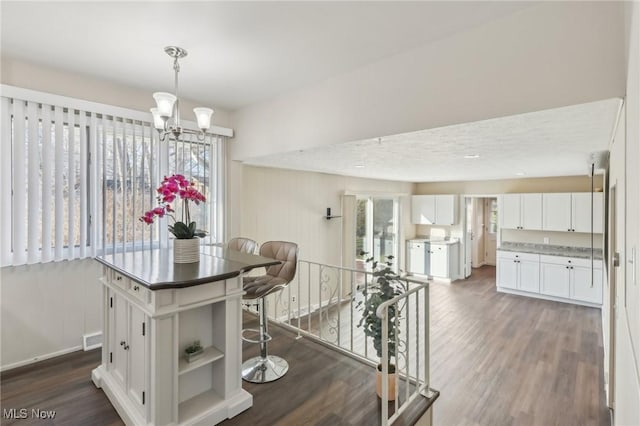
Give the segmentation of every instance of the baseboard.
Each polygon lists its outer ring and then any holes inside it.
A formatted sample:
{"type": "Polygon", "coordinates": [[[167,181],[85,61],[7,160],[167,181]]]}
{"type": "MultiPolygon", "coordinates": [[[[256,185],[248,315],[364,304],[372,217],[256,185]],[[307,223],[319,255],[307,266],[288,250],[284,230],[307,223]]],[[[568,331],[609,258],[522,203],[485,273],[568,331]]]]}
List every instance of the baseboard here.
{"type": "Polygon", "coordinates": [[[83,346],[75,346],[70,348],[65,349],[55,352],[38,356],[33,358],[29,359],[6,365],[0,366],[0,372],[2,372],[17,368],[38,362],[59,356],[67,354],[73,352],[83,350],[83,346]]]}

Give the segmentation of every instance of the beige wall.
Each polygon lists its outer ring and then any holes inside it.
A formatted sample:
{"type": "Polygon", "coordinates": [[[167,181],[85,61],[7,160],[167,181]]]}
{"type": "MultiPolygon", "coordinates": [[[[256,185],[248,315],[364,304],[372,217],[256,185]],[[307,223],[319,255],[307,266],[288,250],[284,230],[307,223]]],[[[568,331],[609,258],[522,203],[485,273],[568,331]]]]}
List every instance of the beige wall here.
{"type": "Polygon", "coordinates": [[[2,369],[41,359],[82,347],[82,335],[102,330],[101,286],[98,280],[101,269],[95,260],[81,260],[29,265],[14,267],[5,267],[0,270],[0,282],[1,342],[0,365],[2,369]]]}
{"type": "MultiPolygon", "coordinates": [[[[0,62],[0,81],[5,84],[70,97],[147,112],[155,103],[152,97],[152,92],[84,75],[59,70],[41,65],[3,56],[0,62]]],[[[215,113],[212,119],[212,124],[224,127],[231,127],[230,113],[220,108],[215,108],[215,113]]],[[[193,116],[189,113],[196,105],[190,101],[181,99],[181,114],[185,119],[193,120],[193,116]]]]}
{"type": "MultiPolygon", "coordinates": [[[[590,191],[591,185],[591,179],[586,175],[587,167],[585,163],[585,176],[579,176],[538,178],[530,178],[499,180],[473,181],[421,183],[416,184],[416,194],[456,194],[479,195],[493,195],[509,193],[552,192],[577,192],[590,191]]],[[[602,188],[602,176],[596,176],[595,187],[602,188]]]]}
{"type": "Polygon", "coordinates": [[[341,197],[345,191],[367,194],[405,194],[401,199],[402,222],[405,226],[402,231],[408,239],[413,236],[414,227],[410,223],[409,197],[413,184],[407,183],[354,178],[328,174],[246,166],[241,166],[242,182],[242,210],[235,210],[232,216],[241,217],[241,227],[235,231],[238,235],[250,237],[261,243],[270,240],[290,240],[299,244],[301,259],[336,265],[341,265],[342,239],[342,219],[325,220],[326,207],[331,207],[335,215],[341,211],[341,197]]]}

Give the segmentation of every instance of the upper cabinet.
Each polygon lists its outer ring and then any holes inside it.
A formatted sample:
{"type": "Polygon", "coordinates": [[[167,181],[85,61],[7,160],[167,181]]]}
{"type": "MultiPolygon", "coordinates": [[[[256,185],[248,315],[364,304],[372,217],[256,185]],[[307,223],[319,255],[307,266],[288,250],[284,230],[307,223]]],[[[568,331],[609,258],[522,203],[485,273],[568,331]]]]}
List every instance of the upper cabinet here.
{"type": "Polygon", "coordinates": [[[412,196],[411,211],[411,220],[413,224],[448,225],[454,225],[457,221],[457,195],[416,195],[412,196]]]}
{"type": "Polygon", "coordinates": [[[500,219],[502,228],[513,229],[542,230],[542,194],[536,193],[530,194],[504,194],[502,198],[500,219]]]}
{"type": "MultiPolygon", "coordinates": [[[[592,193],[547,193],[543,194],[543,230],[552,231],[577,232],[583,232],[587,233],[591,232],[591,201],[592,193]]],[[[604,198],[603,193],[593,193],[593,233],[603,233],[603,220],[604,198]]]]}

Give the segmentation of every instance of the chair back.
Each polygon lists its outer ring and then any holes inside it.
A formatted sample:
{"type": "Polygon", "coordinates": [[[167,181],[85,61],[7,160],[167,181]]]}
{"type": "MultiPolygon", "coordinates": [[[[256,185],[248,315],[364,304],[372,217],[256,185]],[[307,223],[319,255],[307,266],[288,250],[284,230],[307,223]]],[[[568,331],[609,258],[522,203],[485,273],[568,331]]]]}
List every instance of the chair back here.
{"type": "Polygon", "coordinates": [[[269,241],[262,244],[260,248],[260,255],[282,261],[281,264],[271,266],[266,269],[266,275],[282,278],[288,283],[294,278],[297,266],[298,246],[296,243],[281,241],[269,241]]]}
{"type": "Polygon", "coordinates": [[[255,253],[257,247],[257,243],[253,240],[248,238],[241,237],[231,238],[227,245],[227,248],[233,250],[245,253],[249,253],[251,254],[255,253]]]}

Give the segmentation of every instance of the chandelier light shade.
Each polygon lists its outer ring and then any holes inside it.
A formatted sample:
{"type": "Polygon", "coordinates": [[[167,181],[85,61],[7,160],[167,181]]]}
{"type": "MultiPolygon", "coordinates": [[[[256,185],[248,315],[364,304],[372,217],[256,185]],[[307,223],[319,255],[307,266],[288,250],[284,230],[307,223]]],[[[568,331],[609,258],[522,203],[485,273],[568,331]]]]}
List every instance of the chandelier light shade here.
{"type": "Polygon", "coordinates": [[[163,141],[169,136],[177,140],[184,134],[196,134],[199,140],[204,140],[205,132],[211,127],[211,117],[214,111],[210,108],[203,107],[193,108],[197,123],[200,132],[188,129],[183,129],[180,125],[179,98],[178,97],[178,76],[180,69],[178,60],[188,55],[187,51],[182,48],[174,46],[169,46],[164,49],[167,54],[174,59],[174,79],[175,95],[167,92],[157,92],[153,94],[156,104],[156,108],[151,108],[150,110],[153,116],[154,126],[158,131],[160,136],[160,140],[163,141]]]}

